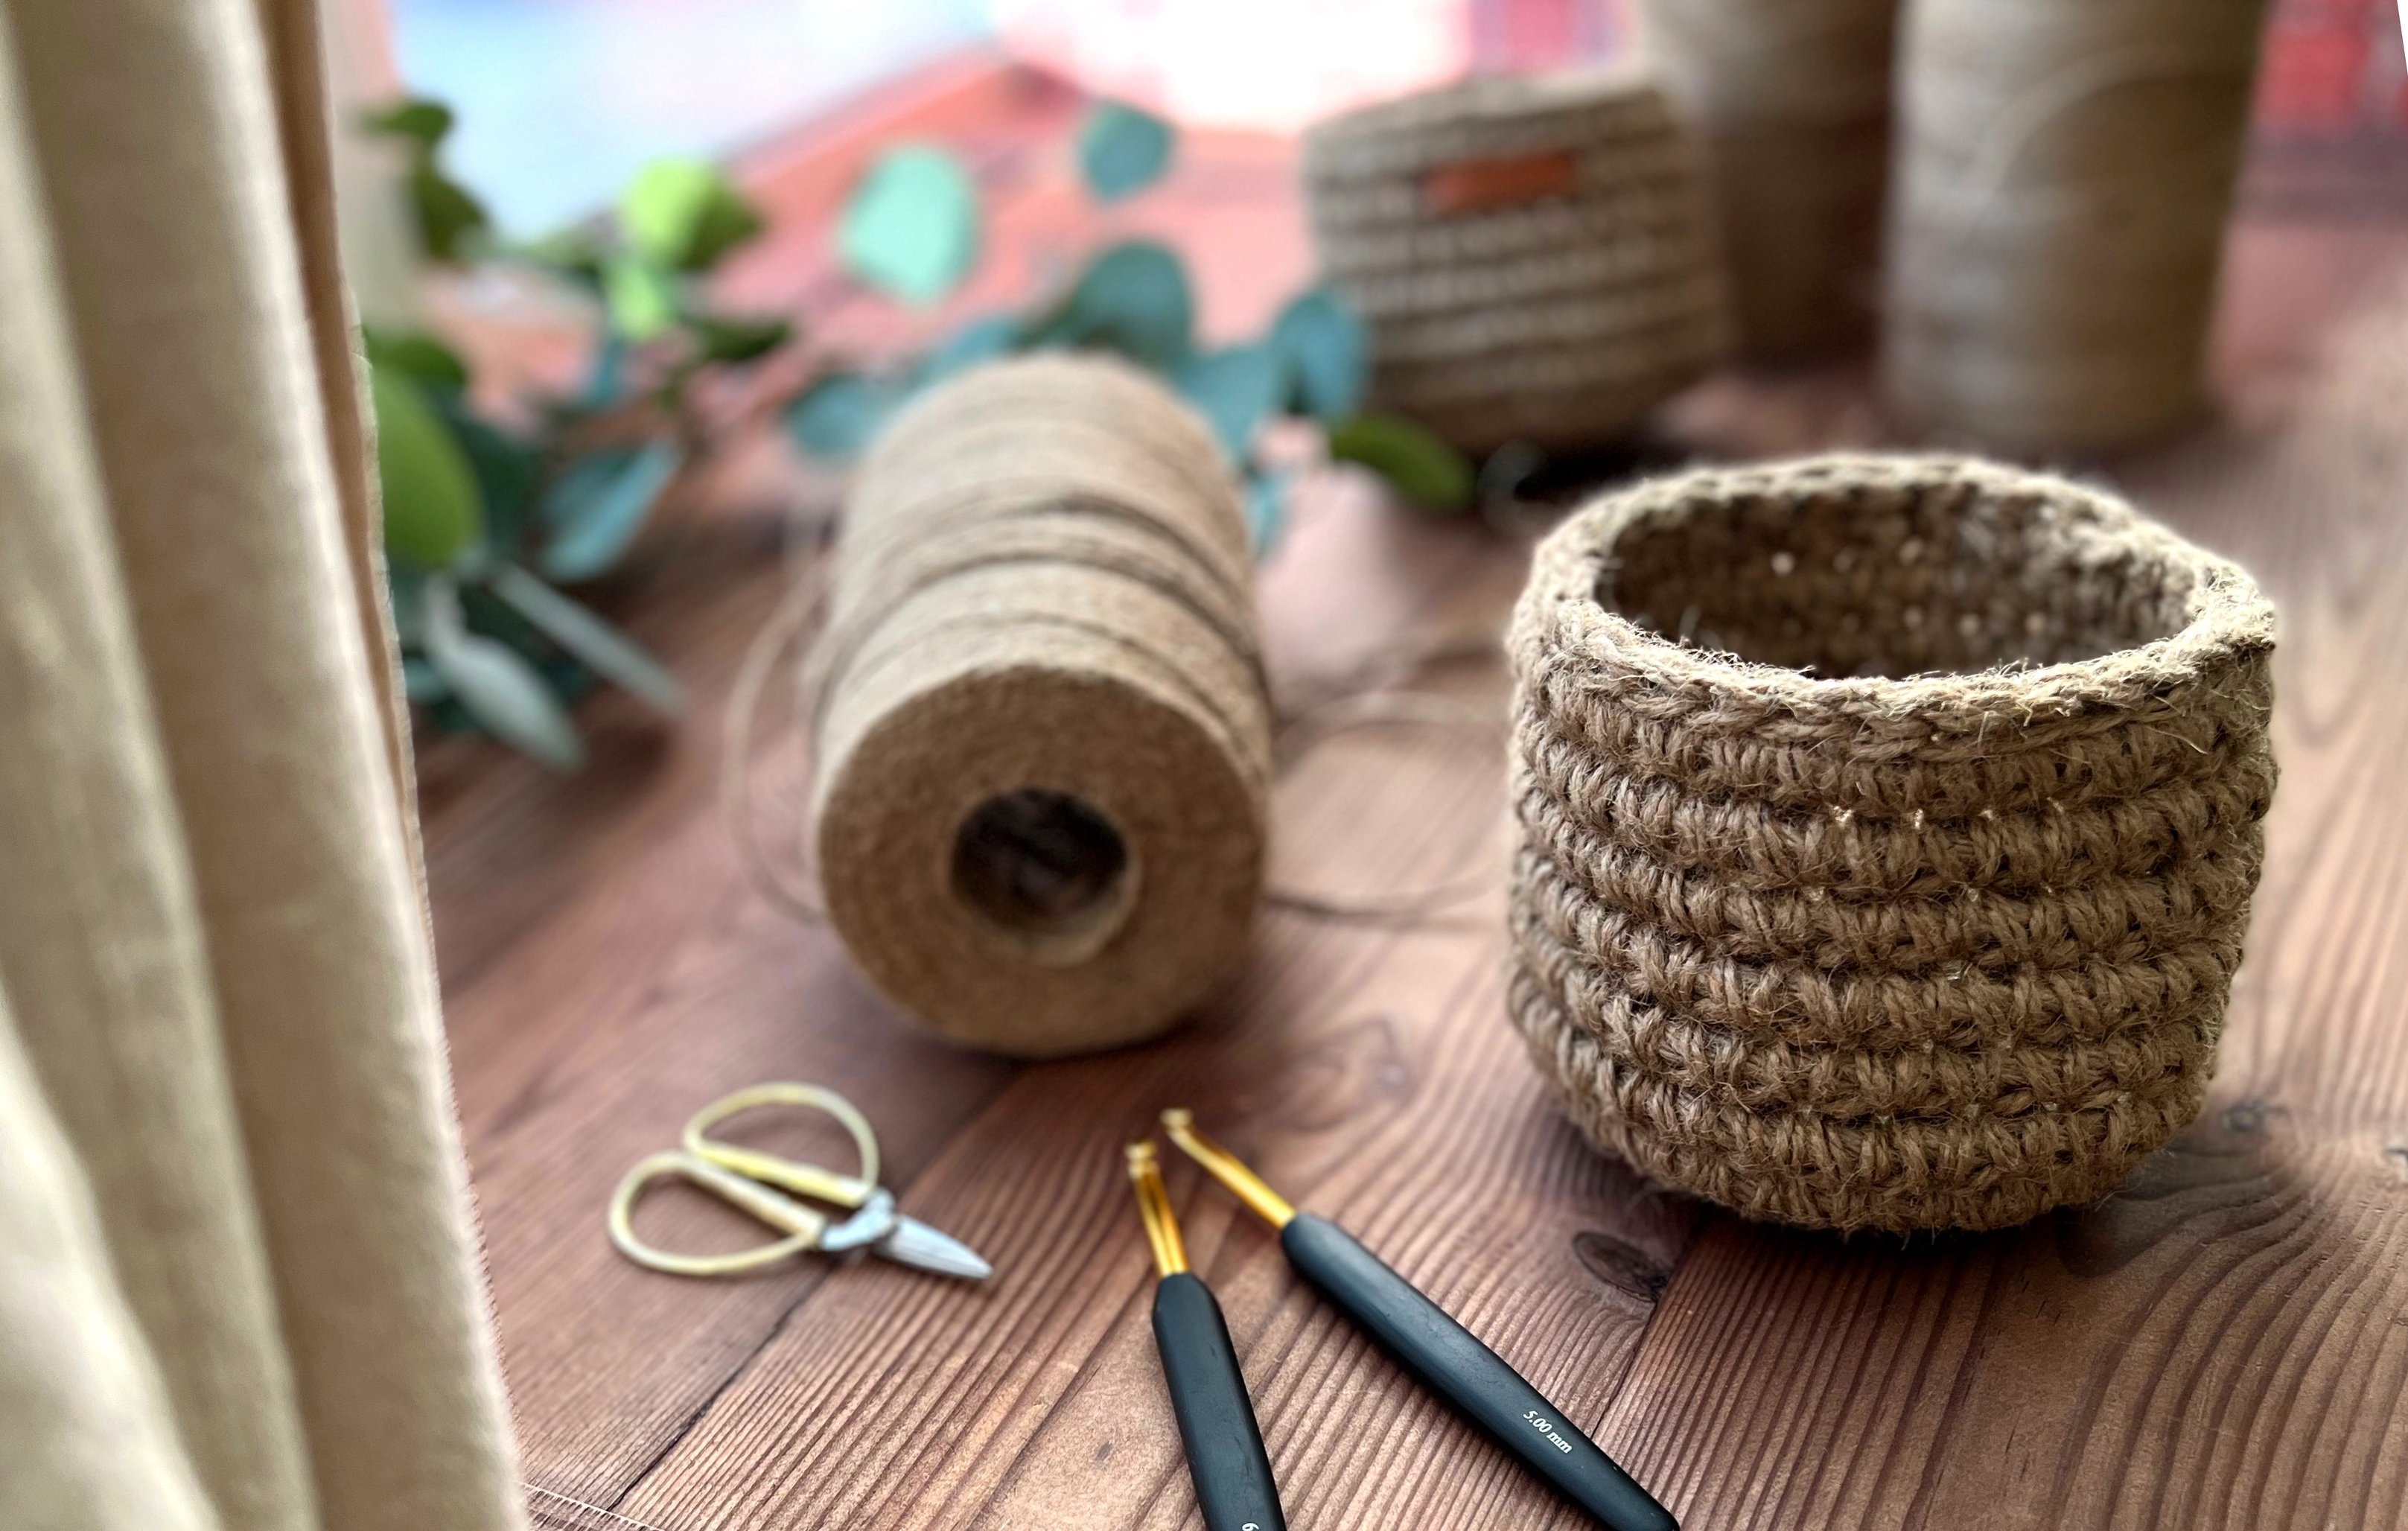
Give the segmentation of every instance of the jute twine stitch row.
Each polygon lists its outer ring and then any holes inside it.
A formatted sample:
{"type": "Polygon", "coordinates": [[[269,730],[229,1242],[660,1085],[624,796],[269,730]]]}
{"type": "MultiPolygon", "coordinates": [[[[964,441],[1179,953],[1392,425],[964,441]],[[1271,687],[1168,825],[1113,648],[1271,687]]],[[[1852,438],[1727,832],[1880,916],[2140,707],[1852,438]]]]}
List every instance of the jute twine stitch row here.
{"type": "Polygon", "coordinates": [[[1870,331],[1888,156],[1893,38],[1899,0],[1642,0],[1643,43],[1702,139],[1740,319],[1742,349],[1752,355],[1780,360],[1810,356],[1859,338],[1870,331]]]}
{"type": "Polygon", "coordinates": [[[1512,1010],[1537,1061],[1593,1139],[1656,1177],[1757,1217],[1842,1229],[1988,1228],[2102,1194],[2200,1109],[2242,941],[2275,774],[2268,739],[2273,613],[2248,578],[2094,490],[1962,459],[1854,456],[1676,476],[1594,501],[1541,547],[1510,639],[1517,688],[1512,1010]]]}
{"type": "Polygon", "coordinates": [[[1417,418],[1469,451],[1485,451],[1513,439],[1569,449],[1612,439],[1728,354],[1735,333],[1727,286],[1711,232],[1698,152],[1655,84],[1624,73],[1534,79],[1484,79],[1355,111],[1314,127],[1304,141],[1304,176],[1322,270],[1364,315],[1372,333],[1374,402],[1417,418]],[[1436,190],[1449,176],[1469,189],[1468,203],[1436,190]]]}

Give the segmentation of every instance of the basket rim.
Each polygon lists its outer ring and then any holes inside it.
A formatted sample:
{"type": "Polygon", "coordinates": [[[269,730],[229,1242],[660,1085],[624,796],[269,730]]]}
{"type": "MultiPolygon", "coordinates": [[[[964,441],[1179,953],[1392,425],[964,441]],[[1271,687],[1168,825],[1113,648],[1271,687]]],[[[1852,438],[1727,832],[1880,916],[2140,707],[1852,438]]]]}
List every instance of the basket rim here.
{"type": "Polygon", "coordinates": [[[2002,712],[2022,721],[2140,709],[2174,686],[2214,680],[2275,646],[2274,608],[2245,571],[2143,516],[2113,493],[2060,476],[1947,453],[1835,452],[1770,464],[1695,468],[1609,491],[1584,504],[1541,543],[1512,623],[1517,655],[1538,645],[1549,657],[1516,665],[1525,674],[1574,657],[1647,681],[1656,692],[1741,703],[1755,722],[1783,715],[1809,724],[1908,723],[1935,732],[1995,728],[2002,712]],[[1597,598],[1598,576],[1616,539],[1641,523],[1677,524],[1695,502],[1812,491],[1818,480],[1835,494],[1860,485],[1875,475],[1891,485],[1924,490],[1956,487],[1994,495],[2043,496],[2166,566],[2191,574],[2187,621],[2179,630],[2146,643],[2079,660],[1891,677],[1824,677],[1681,643],[1641,627],[1597,598]]]}
{"type": "Polygon", "coordinates": [[[1392,134],[1464,126],[1525,125],[1560,116],[1572,118],[1599,107],[1661,96],[1664,83],[1656,72],[1637,59],[1626,58],[1569,69],[1531,75],[1474,75],[1347,109],[1312,125],[1305,135],[1308,143],[1333,148],[1383,139],[1392,134]]]}

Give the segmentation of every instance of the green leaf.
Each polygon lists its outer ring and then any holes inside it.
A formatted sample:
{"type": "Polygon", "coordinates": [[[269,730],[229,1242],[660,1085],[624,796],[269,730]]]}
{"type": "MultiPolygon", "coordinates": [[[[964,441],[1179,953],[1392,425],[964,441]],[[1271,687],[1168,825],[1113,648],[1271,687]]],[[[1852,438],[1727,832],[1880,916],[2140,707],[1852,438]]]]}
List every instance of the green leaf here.
{"type": "Polygon", "coordinates": [[[1291,403],[1297,411],[1326,422],[1340,422],[1359,410],[1368,375],[1368,341],[1364,324],[1349,305],[1326,289],[1313,289],[1290,301],[1275,322],[1269,343],[1283,358],[1292,386],[1291,403]]]}
{"type": "Polygon", "coordinates": [[[459,395],[432,394],[431,402],[458,443],[470,465],[483,508],[483,541],[488,548],[507,555],[517,547],[527,526],[537,488],[542,477],[542,460],[535,448],[472,413],[459,395]]]}
{"type": "Polygon", "coordinates": [[[686,272],[706,271],[728,251],[756,236],[765,226],[761,213],[712,165],[697,159],[657,160],[639,170],[624,192],[617,207],[618,221],[632,249],[657,265],[686,272]]]}
{"type": "Polygon", "coordinates": [[[1092,106],[1081,128],[1077,147],[1079,164],[1089,189],[1098,201],[1108,204],[1124,199],[1156,180],[1168,166],[1174,144],[1174,132],[1163,120],[1128,104],[1105,99],[1092,106]]]}
{"type": "Polygon", "coordinates": [[[387,550],[394,558],[423,569],[447,568],[483,536],[482,508],[470,465],[461,448],[417,383],[404,373],[372,366],[369,374],[387,550]]]}
{"type": "Polygon", "coordinates": [[[1406,500],[1422,508],[1443,511],[1460,509],[1470,503],[1476,479],[1472,465],[1460,451],[1424,426],[1398,415],[1365,412],[1330,428],[1328,451],[1333,459],[1358,463],[1383,477],[1406,500]]]}
{"type": "Polygon", "coordinates": [[[435,337],[422,332],[387,330],[377,325],[362,326],[363,349],[371,366],[408,376],[434,393],[455,395],[466,388],[468,378],[466,366],[458,354],[435,337]]]}
{"type": "Polygon", "coordinates": [[[605,307],[612,328],[631,341],[641,343],[658,336],[678,321],[680,295],[674,273],[640,256],[612,256],[606,264],[602,274],[605,307]]]}
{"type": "Polygon", "coordinates": [[[996,315],[974,320],[953,332],[923,358],[914,374],[915,381],[923,385],[942,379],[973,365],[1017,351],[1024,338],[1022,322],[1010,315],[996,315]]]}
{"type": "Polygon", "coordinates": [[[361,120],[362,125],[371,133],[400,139],[412,145],[421,159],[431,156],[452,131],[456,118],[451,108],[441,102],[429,97],[407,98],[388,107],[366,113],[361,120]]]}
{"type": "Polygon", "coordinates": [[[540,507],[544,521],[558,529],[544,548],[539,562],[543,573],[552,579],[569,582],[593,579],[618,564],[645,523],[681,460],[680,449],[672,442],[657,441],[638,449],[602,452],[576,464],[551,487],[540,507]]]}
{"type": "Polygon", "coordinates": [[[450,688],[431,661],[420,654],[407,654],[402,661],[405,694],[409,701],[423,706],[431,706],[449,697],[450,688]]]}
{"type": "Polygon", "coordinates": [[[1180,393],[1206,417],[1225,451],[1236,463],[1246,461],[1256,427],[1281,404],[1287,381],[1279,360],[1268,347],[1247,345],[1193,357],[1180,366],[1174,379],[1180,393]]]}
{"type": "Polygon", "coordinates": [[[566,710],[536,668],[507,645],[467,631],[455,592],[447,580],[431,580],[426,591],[425,654],[457,702],[489,733],[557,769],[573,769],[583,762],[583,747],[566,710]]]}
{"type": "Polygon", "coordinates": [[[566,406],[571,410],[590,413],[605,410],[619,400],[624,387],[629,342],[627,336],[614,329],[606,328],[594,351],[585,382],[576,398],[566,406]]]}
{"type": "Polygon", "coordinates": [[[458,263],[471,252],[472,236],[482,235],[490,228],[487,212],[479,199],[428,162],[412,168],[408,182],[422,248],[428,259],[446,264],[458,263]]]}
{"type": "Polygon", "coordinates": [[[967,272],[976,253],[979,236],[977,199],[969,177],[952,154],[929,146],[907,145],[889,150],[873,164],[850,195],[838,228],[838,250],[844,267],[859,280],[892,296],[915,305],[933,305],[953,290],[967,272]]]}
{"type": "Polygon", "coordinates": [[[848,462],[862,453],[906,395],[906,391],[888,381],[853,373],[838,372],[821,378],[795,400],[786,412],[785,422],[790,435],[804,451],[829,462],[848,462]]]}
{"type": "Polygon", "coordinates": [[[1131,241],[1105,250],[1086,267],[1045,336],[1074,347],[1113,350],[1156,370],[1168,371],[1184,359],[1190,350],[1194,305],[1185,271],[1175,252],[1152,241],[1131,241]]]}
{"type": "Polygon", "coordinates": [[[1248,475],[1245,487],[1249,540],[1258,561],[1268,555],[1277,544],[1285,527],[1290,479],[1285,475],[1264,472],[1248,475]]]}
{"type": "Polygon", "coordinates": [[[494,594],[516,609],[533,625],[596,674],[634,694],[666,715],[675,715],[682,708],[683,690],[677,678],[631,639],[586,608],[566,596],[513,564],[496,565],[486,582],[494,594]]]}
{"type": "Polygon", "coordinates": [[[706,361],[729,365],[742,365],[756,361],[783,346],[794,335],[793,323],[779,316],[729,316],[688,315],[685,322],[695,341],[699,356],[706,361]]]}
{"type": "Polygon", "coordinates": [[[604,288],[608,250],[593,230],[581,225],[561,229],[518,248],[518,253],[527,261],[549,271],[567,282],[600,294],[604,288]]]}

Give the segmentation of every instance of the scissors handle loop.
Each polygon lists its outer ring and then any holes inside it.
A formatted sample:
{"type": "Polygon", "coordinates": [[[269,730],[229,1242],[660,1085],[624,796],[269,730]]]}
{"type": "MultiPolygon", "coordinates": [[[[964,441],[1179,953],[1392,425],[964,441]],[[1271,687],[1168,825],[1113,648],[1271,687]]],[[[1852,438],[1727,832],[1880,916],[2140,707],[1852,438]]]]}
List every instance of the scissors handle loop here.
{"type": "Polygon", "coordinates": [[[681,1150],[654,1153],[637,1164],[621,1181],[611,1200],[608,1220],[609,1237],[623,1254],[643,1266],[666,1273],[704,1278],[747,1273],[819,1246],[827,1226],[827,1218],[781,1193],[707,1159],[681,1150]],[[720,1196],[787,1236],[750,1249],[717,1254],[682,1254],[659,1249],[645,1242],[634,1232],[631,1211],[647,1187],[668,1177],[683,1179],[720,1196]]]}
{"type": "Polygon", "coordinates": [[[740,1090],[705,1107],[687,1124],[681,1138],[684,1152],[746,1178],[850,1209],[861,1208],[878,1188],[881,1162],[875,1133],[864,1115],[839,1094],[821,1086],[790,1082],[770,1082],[740,1090]],[[710,1138],[710,1130],[739,1113],[772,1105],[796,1106],[825,1112],[846,1129],[859,1152],[859,1171],[850,1176],[710,1138]]]}

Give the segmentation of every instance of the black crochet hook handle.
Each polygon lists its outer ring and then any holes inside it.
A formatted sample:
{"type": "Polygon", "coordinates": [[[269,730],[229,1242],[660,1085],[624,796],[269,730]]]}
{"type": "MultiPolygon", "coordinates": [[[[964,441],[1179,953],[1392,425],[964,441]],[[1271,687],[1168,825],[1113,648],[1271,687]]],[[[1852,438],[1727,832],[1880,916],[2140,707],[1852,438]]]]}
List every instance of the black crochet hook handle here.
{"type": "Polygon", "coordinates": [[[1678,1531],[1677,1520],[1508,1364],[1337,1224],[1311,1213],[1298,1213],[1281,1229],[1281,1242],[1295,1269],[1374,1338],[1410,1372],[1566,1497],[1612,1531],[1678,1531]]]}
{"type": "Polygon", "coordinates": [[[1193,1274],[1181,1272],[1162,1277],[1156,1287],[1153,1314],[1155,1338],[1207,1531],[1286,1531],[1268,1460],[1223,1314],[1208,1287],[1193,1274]]]}

